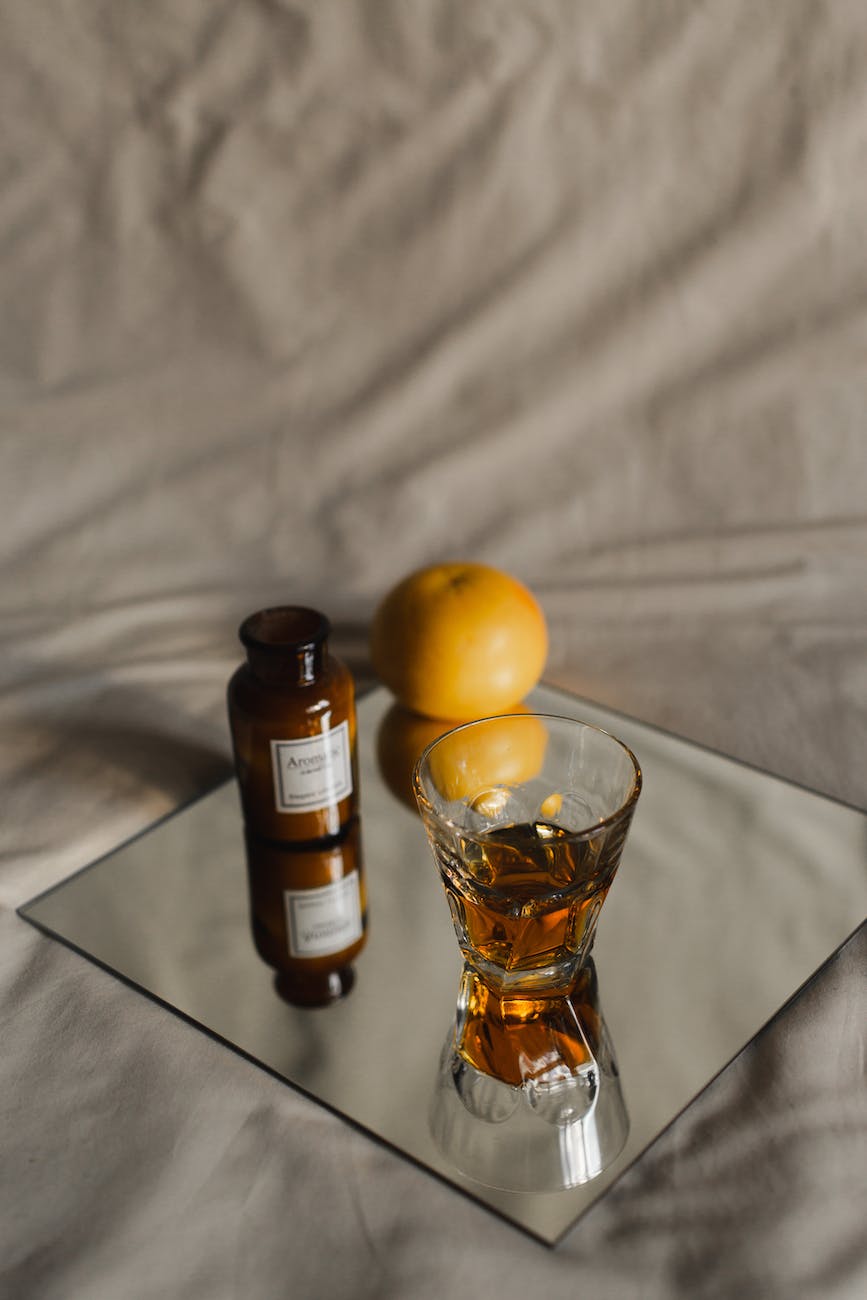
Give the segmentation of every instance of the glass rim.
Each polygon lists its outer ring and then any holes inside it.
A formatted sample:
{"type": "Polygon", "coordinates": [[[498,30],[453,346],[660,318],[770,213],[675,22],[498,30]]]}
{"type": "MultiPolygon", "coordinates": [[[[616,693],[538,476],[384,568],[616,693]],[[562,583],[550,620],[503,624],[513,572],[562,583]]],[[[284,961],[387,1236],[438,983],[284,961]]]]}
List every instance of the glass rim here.
{"type": "Polygon", "coordinates": [[[469,831],[438,811],[430,801],[421,784],[421,770],[433,749],[443,741],[463,730],[508,718],[519,719],[536,719],[545,722],[567,723],[600,734],[615,743],[629,757],[633,770],[632,785],[626,797],[616,810],[580,831],[566,831],[561,841],[586,841],[620,821],[633,810],[643,787],[643,776],[640,764],[632,749],[611,732],[592,723],[558,714],[534,712],[496,714],[460,723],[437,737],[426,746],[413,766],[412,777],[412,789],[421,810],[427,813],[440,824],[469,839],[480,839],[482,834],[469,831]]]}

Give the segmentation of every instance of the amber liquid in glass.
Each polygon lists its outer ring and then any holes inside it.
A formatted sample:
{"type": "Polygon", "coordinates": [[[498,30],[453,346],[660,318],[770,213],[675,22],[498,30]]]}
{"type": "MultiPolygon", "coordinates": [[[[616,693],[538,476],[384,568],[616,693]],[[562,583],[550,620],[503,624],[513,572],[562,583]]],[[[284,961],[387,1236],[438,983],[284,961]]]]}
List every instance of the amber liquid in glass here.
{"type": "MultiPolygon", "coordinates": [[[[459,876],[452,864],[440,857],[440,864],[451,910],[470,961],[476,953],[483,962],[508,974],[574,968],[575,958],[588,950],[596,922],[619,860],[625,835],[615,832],[584,841],[575,840],[568,831],[546,821],[497,828],[470,845],[468,841],[459,876]]],[[[552,974],[552,987],[557,984],[557,976],[552,974]]]]}

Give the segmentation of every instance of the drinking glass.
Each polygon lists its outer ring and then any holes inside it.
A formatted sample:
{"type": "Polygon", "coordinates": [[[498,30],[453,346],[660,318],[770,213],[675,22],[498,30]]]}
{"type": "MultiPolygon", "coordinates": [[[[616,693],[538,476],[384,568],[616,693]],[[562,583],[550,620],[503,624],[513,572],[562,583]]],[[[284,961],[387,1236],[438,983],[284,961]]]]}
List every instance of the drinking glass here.
{"type": "Polygon", "coordinates": [[[496,995],[562,995],[572,987],[593,943],[598,917],[618,866],[641,788],[641,771],[635,756],[624,744],[605,731],[574,719],[529,713],[518,713],[468,723],[445,734],[424,751],[413,772],[414,791],[445,890],[461,952],[470,967],[496,995]]]}

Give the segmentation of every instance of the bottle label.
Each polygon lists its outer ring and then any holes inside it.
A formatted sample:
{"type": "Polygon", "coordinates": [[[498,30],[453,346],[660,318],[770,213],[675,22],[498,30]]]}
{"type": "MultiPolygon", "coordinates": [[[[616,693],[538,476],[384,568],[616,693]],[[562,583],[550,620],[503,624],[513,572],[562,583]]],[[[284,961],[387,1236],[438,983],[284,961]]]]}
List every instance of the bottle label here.
{"type": "Polygon", "coordinates": [[[295,813],[316,810],[338,803],[351,794],[353,789],[348,722],[344,721],[337,727],[314,736],[293,740],[271,740],[271,748],[276,810],[285,813],[295,813]]]}
{"type": "Polygon", "coordinates": [[[358,940],[362,934],[362,924],[358,870],[354,870],[340,880],[326,886],[304,890],[284,890],[289,955],[293,957],[304,958],[325,956],[339,952],[358,940]]]}

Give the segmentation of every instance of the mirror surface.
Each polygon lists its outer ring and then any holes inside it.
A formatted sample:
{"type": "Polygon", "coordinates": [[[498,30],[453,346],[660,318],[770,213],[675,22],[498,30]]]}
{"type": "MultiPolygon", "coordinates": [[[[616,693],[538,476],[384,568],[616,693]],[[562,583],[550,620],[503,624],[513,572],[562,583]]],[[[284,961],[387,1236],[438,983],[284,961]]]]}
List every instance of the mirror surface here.
{"type": "Polygon", "coordinates": [[[482,1186],[460,1173],[442,1156],[431,1135],[430,1114],[443,1045],[454,1017],[462,967],[446,903],[419,816],[394,795],[378,767],[377,737],[392,700],[382,689],[361,698],[358,707],[363,852],[369,892],[369,934],[350,994],[325,1009],[302,1009],[282,1002],[251,940],[242,828],[235,782],[226,783],[21,909],[26,919],[99,962],[545,1242],[555,1242],[863,921],[867,899],[867,815],[544,685],[526,700],[535,711],[582,719],[609,730],[636,752],[645,784],[622,860],[600,921],[594,948],[600,1002],[616,1056],[629,1124],[628,1139],[616,1159],[591,1181],[563,1192],[506,1192],[482,1186]]]}

